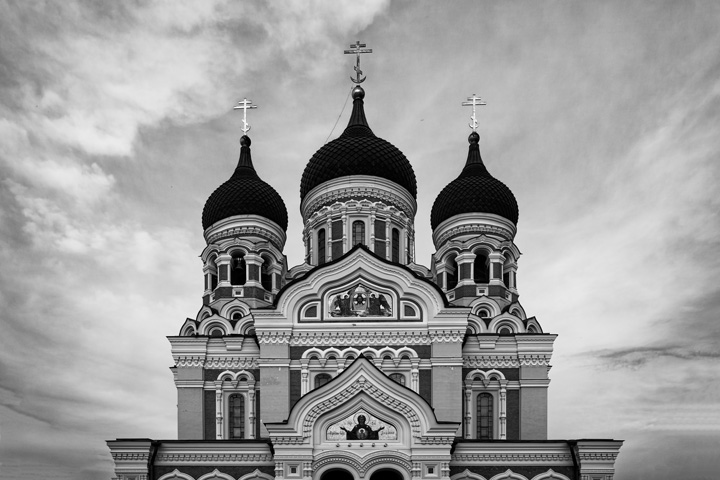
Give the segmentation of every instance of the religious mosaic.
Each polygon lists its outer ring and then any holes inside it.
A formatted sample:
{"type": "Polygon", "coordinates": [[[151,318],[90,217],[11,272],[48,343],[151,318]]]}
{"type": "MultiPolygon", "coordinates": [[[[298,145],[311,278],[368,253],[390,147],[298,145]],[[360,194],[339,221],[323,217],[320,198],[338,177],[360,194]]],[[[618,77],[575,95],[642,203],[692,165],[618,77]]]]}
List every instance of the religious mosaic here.
{"type": "Polygon", "coordinates": [[[374,290],[360,283],[344,292],[340,292],[330,298],[329,312],[332,317],[360,317],[373,316],[388,317],[392,315],[392,308],[387,295],[374,290]]]}
{"type": "Polygon", "coordinates": [[[332,425],[327,429],[327,441],[360,440],[396,441],[398,437],[396,428],[392,425],[370,415],[365,410],[361,410],[332,425]]]}

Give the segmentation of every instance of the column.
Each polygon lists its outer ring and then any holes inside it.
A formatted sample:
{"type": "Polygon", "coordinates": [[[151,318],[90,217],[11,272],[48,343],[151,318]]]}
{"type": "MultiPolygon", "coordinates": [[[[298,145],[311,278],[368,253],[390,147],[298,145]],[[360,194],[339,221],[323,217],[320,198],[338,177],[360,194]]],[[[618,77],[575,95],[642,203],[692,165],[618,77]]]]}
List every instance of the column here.
{"type": "Polygon", "coordinates": [[[223,439],[223,414],[222,389],[222,385],[219,381],[216,384],[216,439],[220,440],[223,439]]]}
{"type": "Polygon", "coordinates": [[[412,365],[411,370],[411,388],[414,392],[419,393],[419,365],[420,359],[412,359],[411,361],[412,365]]]}
{"type": "Polygon", "coordinates": [[[507,436],[506,431],[506,392],[507,380],[500,380],[500,388],[499,395],[500,399],[499,406],[499,440],[506,440],[507,436]]]}
{"type": "Polygon", "coordinates": [[[503,285],[503,266],[505,258],[500,252],[494,252],[489,255],[490,269],[490,285],[503,285]]]}
{"type": "Polygon", "coordinates": [[[260,278],[260,268],[263,261],[262,257],[254,253],[247,253],[244,257],[246,265],[246,282],[245,286],[261,287],[260,278]]]}
{"type": "Polygon", "coordinates": [[[458,285],[475,285],[473,277],[473,265],[476,255],[470,252],[464,252],[456,256],[455,260],[458,266],[458,285]]]}
{"type": "Polygon", "coordinates": [[[216,262],[218,273],[218,287],[230,287],[230,266],[232,258],[229,254],[224,253],[217,256],[216,262]]]}
{"type": "Polygon", "coordinates": [[[466,386],[465,397],[466,402],[465,413],[465,439],[471,439],[473,435],[472,428],[472,414],[473,410],[472,405],[472,390],[470,386],[466,386]]]}
{"type": "Polygon", "coordinates": [[[301,365],[301,396],[306,394],[309,390],[309,365],[308,367],[309,359],[300,359],[301,365]]]}
{"type": "Polygon", "coordinates": [[[249,385],[248,398],[249,422],[248,437],[252,439],[256,438],[255,425],[255,387],[254,382],[249,385]]]}

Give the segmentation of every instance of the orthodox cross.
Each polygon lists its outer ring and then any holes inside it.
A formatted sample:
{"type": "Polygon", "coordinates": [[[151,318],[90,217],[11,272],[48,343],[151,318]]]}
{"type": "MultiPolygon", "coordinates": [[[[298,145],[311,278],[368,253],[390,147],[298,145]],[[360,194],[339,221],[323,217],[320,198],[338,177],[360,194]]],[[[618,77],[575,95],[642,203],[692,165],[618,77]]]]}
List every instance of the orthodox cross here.
{"type": "Polygon", "coordinates": [[[244,98],[243,101],[238,102],[238,104],[232,109],[236,110],[241,109],[243,110],[243,125],[242,130],[245,135],[251,128],[247,121],[247,109],[254,109],[258,108],[257,105],[253,105],[251,100],[244,98]]]}
{"type": "Polygon", "coordinates": [[[367,53],[372,53],[372,49],[367,49],[365,44],[361,44],[359,40],[354,44],[350,44],[350,49],[344,51],[345,54],[356,54],[356,65],[354,68],[357,78],[355,79],[351,76],[350,78],[354,83],[359,84],[363,82],[367,77],[362,77],[362,72],[359,66],[360,64],[360,54],[367,53]]]}
{"type": "Polygon", "coordinates": [[[462,102],[462,106],[472,106],[472,112],[471,121],[468,125],[474,133],[477,129],[478,124],[476,114],[476,106],[482,106],[487,104],[481,100],[482,99],[474,94],[466,99],[468,101],[462,102]]]}

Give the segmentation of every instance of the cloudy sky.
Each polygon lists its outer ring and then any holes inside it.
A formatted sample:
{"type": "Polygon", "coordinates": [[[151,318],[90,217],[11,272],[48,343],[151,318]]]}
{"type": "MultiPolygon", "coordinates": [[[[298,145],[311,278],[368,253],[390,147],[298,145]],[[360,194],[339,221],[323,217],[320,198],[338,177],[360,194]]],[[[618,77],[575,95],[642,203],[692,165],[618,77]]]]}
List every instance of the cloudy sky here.
{"type": "Polygon", "coordinates": [[[341,53],[358,38],[375,51],[362,59],[367,117],[374,132],[399,147],[411,161],[418,177],[417,258],[427,266],[432,252],[428,214],[436,194],[459,173],[466,158],[469,110],[459,104],[474,92],[488,102],[479,113],[482,155],[490,171],[513,190],[520,206],[518,283],[524,308],[550,332],[559,334],[550,378],[550,438],[624,438],[616,479],[716,478],[720,443],[720,195],[720,54],[720,4],[716,2],[580,2],[388,1],[101,1],[0,2],[0,478],[102,479],[112,476],[112,461],[103,440],[119,437],[176,438],[175,397],[168,340],[201,306],[202,207],[209,194],[231,174],[238,157],[241,117],[231,106],[246,96],[261,107],[250,114],[255,168],[284,197],[290,216],[286,253],[292,266],[302,261],[299,183],[303,168],[315,150],[341,132],[351,109],[346,107],[354,58],[341,53]]]}

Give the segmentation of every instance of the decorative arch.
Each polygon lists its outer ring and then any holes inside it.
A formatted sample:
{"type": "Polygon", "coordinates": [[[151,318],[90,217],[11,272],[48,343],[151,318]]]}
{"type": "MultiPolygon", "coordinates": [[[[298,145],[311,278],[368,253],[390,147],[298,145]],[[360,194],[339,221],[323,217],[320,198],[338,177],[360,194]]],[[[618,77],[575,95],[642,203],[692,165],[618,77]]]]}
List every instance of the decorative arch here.
{"type": "Polygon", "coordinates": [[[501,308],[497,301],[489,297],[483,296],[471,302],[469,306],[473,314],[480,316],[478,313],[481,308],[488,309],[490,314],[489,318],[493,318],[501,313],[501,308]]]}
{"type": "Polygon", "coordinates": [[[313,463],[313,470],[315,473],[314,477],[321,479],[326,472],[333,470],[345,470],[356,480],[361,478],[360,474],[361,462],[350,457],[350,456],[346,451],[345,454],[337,456],[333,458],[327,458],[320,460],[316,459],[313,463]]]}
{"type": "Polygon", "coordinates": [[[269,480],[274,480],[275,478],[274,476],[261,472],[258,468],[252,472],[242,476],[237,480],[250,480],[254,479],[269,480]]]}
{"type": "Polygon", "coordinates": [[[221,472],[217,468],[213,471],[198,478],[197,480],[236,480],[231,475],[221,472]]]}
{"type": "Polygon", "coordinates": [[[181,472],[177,469],[162,476],[157,480],[196,480],[191,476],[181,472]]]}
{"type": "Polygon", "coordinates": [[[198,331],[198,335],[208,335],[211,330],[215,328],[219,328],[223,330],[225,336],[226,335],[230,334],[233,330],[232,326],[229,321],[223,318],[216,315],[212,315],[214,316],[207,318],[200,323],[198,331]]]}
{"type": "Polygon", "coordinates": [[[500,328],[504,325],[508,325],[513,329],[513,333],[525,333],[525,328],[522,321],[518,318],[512,315],[506,313],[494,318],[493,318],[488,326],[488,332],[498,332],[500,328]]]}
{"type": "Polygon", "coordinates": [[[243,432],[243,438],[255,438],[255,410],[256,380],[253,374],[246,370],[237,371],[225,370],[219,374],[215,381],[215,418],[218,420],[216,424],[216,439],[232,438],[231,433],[231,427],[239,425],[231,418],[232,396],[242,396],[242,422],[240,426],[243,432]],[[243,377],[246,381],[242,382],[243,377]]]}
{"type": "Polygon", "coordinates": [[[456,474],[450,477],[451,480],[459,480],[463,479],[478,480],[487,480],[486,478],[479,474],[472,472],[468,469],[465,469],[464,471],[456,474]]]}
{"type": "Polygon", "coordinates": [[[529,480],[524,476],[514,472],[510,469],[502,473],[493,476],[490,480],[529,480]]]}
{"type": "Polygon", "coordinates": [[[570,480],[568,477],[562,474],[555,472],[550,468],[547,472],[539,474],[532,478],[532,480],[570,480]]]}
{"type": "Polygon", "coordinates": [[[485,371],[478,369],[474,369],[467,374],[464,381],[465,401],[464,405],[465,435],[467,439],[477,438],[477,428],[479,419],[477,417],[478,411],[476,407],[481,395],[490,395],[492,399],[492,410],[493,427],[492,438],[504,440],[507,438],[506,428],[507,418],[507,387],[508,381],[502,372],[496,369],[485,371]]]}
{"type": "Polygon", "coordinates": [[[238,298],[234,298],[220,308],[219,315],[227,319],[232,319],[232,314],[239,311],[243,317],[247,316],[249,313],[249,306],[244,302],[238,298]]]}

